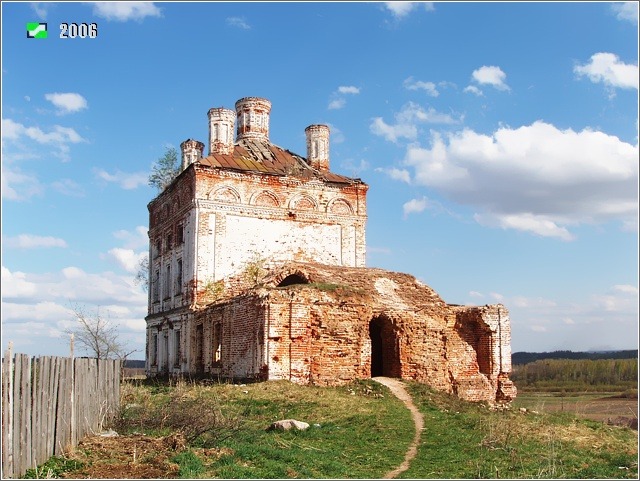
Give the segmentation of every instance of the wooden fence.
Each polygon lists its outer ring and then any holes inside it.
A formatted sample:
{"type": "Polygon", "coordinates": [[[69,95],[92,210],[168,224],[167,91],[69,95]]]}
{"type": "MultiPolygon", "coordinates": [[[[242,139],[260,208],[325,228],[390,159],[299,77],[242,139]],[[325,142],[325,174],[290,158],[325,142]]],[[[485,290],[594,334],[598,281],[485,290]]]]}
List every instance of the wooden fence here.
{"type": "Polygon", "coordinates": [[[20,477],[29,469],[43,463],[53,455],[61,455],[66,449],[74,448],[82,437],[89,433],[99,431],[116,413],[119,407],[121,372],[121,360],[100,360],[91,358],[39,357],[31,358],[24,354],[11,355],[10,348],[5,355],[2,365],[2,479],[20,477]]]}

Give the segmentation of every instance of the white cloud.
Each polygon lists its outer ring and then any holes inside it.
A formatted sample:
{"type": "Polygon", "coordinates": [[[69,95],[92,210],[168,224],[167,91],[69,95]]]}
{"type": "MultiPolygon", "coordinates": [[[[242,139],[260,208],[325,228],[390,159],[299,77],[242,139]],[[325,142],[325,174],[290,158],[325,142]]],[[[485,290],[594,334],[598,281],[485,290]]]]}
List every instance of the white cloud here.
{"type": "Polygon", "coordinates": [[[147,185],[149,176],[148,173],[141,172],[133,173],[126,173],[119,170],[112,174],[109,173],[102,169],[95,169],[94,173],[98,178],[108,182],[116,183],[122,188],[126,190],[132,190],[142,185],[147,185]]]}
{"type": "Polygon", "coordinates": [[[532,351],[568,349],[585,351],[614,345],[618,349],[626,348],[630,349],[637,348],[638,330],[638,296],[637,289],[620,290],[614,286],[604,292],[587,294],[577,299],[563,297],[556,299],[525,296],[505,296],[503,303],[510,311],[512,338],[512,349],[516,352],[521,349],[518,345],[526,342],[528,351],[532,351]],[[538,326],[533,332],[546,333],[539,337],[531,337],[532,326],[538,326]],[[548,344],[550,338],[554,340],[552,344],[548,344]]]}
{"type": "Polygon", "coordinates": [[[21,249],[32,249],[56,247],[67,248],[67,243],[62,239],[49,236],[40,236],[29,234],[21,234],[15,237],[5,237],[3,241],[5,247],[21,249]]]}
{"type": "Polygon", "coordinates": [[[32,9],[36,14],[40,20],[46,20],[48,14],[49,8],[53,7],[53,3],[43,2],[31,2],[30,5],[32,9]]]}
{"type": "Polygon", "coordinates": [[[432,82],[417,81],[412,78],[414,77],[409,77],[403,81],[403,85],[406,89],[411,90],[424,90],[429,96],[436,97],[440,95],[437,89],[435,84],[432,82]]]}
{"type": "Polygon", "coordinates": [[[54,190],[64,195],[72,197],[84,197],[85,193],[84,189],[81,185],[74,181],[70,179],[63,179],[53,182],[51,185],[54,190]]]}
{"type": "Polygon", "coordinates": [[[43,194],[44,189],[35,175],[29,175],[23,173],[17,169],[10,169],[5,165],[2,166],[1,186],[2,198],[15,201],[24,201],[34,196],[43,194]]]}
{"type": "Polygon", "coordinates": [[[634,24],[634,25],[638,25],[638,3],[634,1],[632,2],[627,2],[615,3],[611,4],[611,10],[615,13],[618,20],[628,21],[634,24]]]}
{"type": "Polygon", "coordinates": [[[483,66],[473,71],[472,76],[473,80],[482,85],[490,85],[499,90],[510,90],[508,86],[505,82],[506,78],[506,74],[498,66],[483,66]]]}
{"type": "Polygon", "coordinates": [[[342,94],[358,94],[360,93],[360,89],[358,87],[352,86],[339,86],[338,88],[338,92],[342,94]]]}
{"type": "Polygon", "coordinates": [[[127,272],[133,274],[137,273],[141,259],[147,255],[147,252],[140,252],[136,253],[133,249],[113,248],[108,251],[108,257],[116,262],[118,266],[125,270],[127,272]]]}
{"type": "Polygon", "coordinates": [[[616,54],[602,52],[592,55],[589,62],[583,65],[575,65],[574,72],[580,77],[585,76],[595,83],[602,83],[606,86],[612,88],[633,89],[637,90],[639,85],[638,74],[638,65],[622,63],[616,54]]]}
{"type": "Polygon", "coordinates": [[[6,140],[16,142],[22,141],[23,136],[40,144],[52,145],[58,149],[57,155],[64,160],[68,160],[69,145],[86,141],[72,128],[56,125],[48,132],[43,131],[40,127],[27,127],[10,119],[2,118],[2,136],[3,144],[6,140]]]}
{"type": "Polygon", "coordinates": [[[124,242],[124,248],[129,249],[134,249],[145,248],[145,251],[148,247],[148,228],[144,226],[137,226],[133,232],[125,230],[120,230],[113,233],[114,237],[124,242]]]}
{"type": "Polygon", "coordinates": [[[404,17],[421,6],[423,6],[425,10],[429,11],[433,11],[434,7],[433,2],[412,2],[400,1],[396,2],[394,1],[392,2],[383,2],[384,7],[393,14],[394,18],[400,19],[404,17]]]}
{"type": "Polygon", "coordinates": [[[472,93],[477,96],[483,96],[483,92],[478,87],[471,85],[468,86],[463,89],[464,94],[465,93],[472,93]]]}
{"type": "Polygon", "coordinates": [[[244,17],[229,17],[226,19],[226,23],[231,26],[246,30],[251,29],[251,27],[246,21],[244,17]]]}
{"type": "Polygon", "coordinates": [[[400,169],[393,167],[395,168],[376,168],[375,171],[384,173],[388,175],[391,179],[398,180],[402,181],[408,184],[412,183],[411,182],[411,176],[409,171],[405,169],[400,169]]]}
{"type": "Polygon", "coordinates": [[[575,238],[566,228],[558,226],[554,221],[549,219],[543,215],[538,216],[528,213],[519,213],[521,214],[507,215],[479,214],[475,214],[474,218],[479,224],[491,227],[500,227],[504,229],[513,229],[531,233],[546,237],[556,237],[565,241],[573,241],[575,238]]]}
{"type": "Polygon", "coordinates": [[[328,106],[329,111],[330,110],[334,110],[341,109],[346,105],[346,99],[342,98],[338,98],[338,99],[331,100],[328,106]]]}
{"type": "Polygon", "coordinates": [[[346,99],[340,95],[356,95],[360,93],[360,88],[353,86],[339,86],[337,90],[332,93],[332,98],[329,103],[328,108],[330,110],[336,110],[344,108],[346,104],[346,99]]]}
{"type": "Polygon", "coordinates": [[[387,141],[395,142],[401,138],[406,138],[412,140],[417,137],[417,126],[410,124],[400,124],[392,125],[386,124],[381,117],[378,117],[373,119],[369,129],[373,134],[384,137],[387,141]]]}
{"type": "Polygon", "coordinates": [[[49,101],[59,109],[58,113],[63,114],[77,112],[87,108],[87,101],[83,96],[77,93],[49,93],[45,95],[45,99],[49,101]]]}
{"type": "Polygon", "coordinates": [[[96,16],[109,20],[113,20],[123,22],[130,20],[141,20],[147,17],[161,17],[161,10],[151,2],[93,2],[94,7],[93,12],[96,16]]]}
{"type": "Polygon", "coordinates": [[[574,237],[568,228],[578,224],[593,224],[616,220],[630,225],[637,221],[638,148],[622,141],[616,137],[588,129],[578,132],[560,129],[539,120],[531,125],[513,129],[508,127],[501,128],[491,135],[479,134],[469,129],[449,134],[445,137],[435,132],[431,133],[430,146],[425,148],[416,143],[407,147],[404,165],[414,169],[412,183],[427,186],[459,204],[470,205],[479,210],[474,219],[483,224],[522,231],[569,241],[574,237]]]}
{"type": "Polygon", "coordinates": [[[418,125],[422,123],[429,124],[451,124],[458,123],[462,120],[462,116],[455,118],[451,115],[438,112],[431,107],[425,110],[423,107],[413,102],[409,102],[402,107],[401,111],[395,114],[395,124],[388,124],[380,117],[373,118],[370,126],[370,130],[373,134],[384,137],[387,141],[396,142],[401,138],[405,138],[409,140],[416,140],[418,133],[418,125]]]}
{"type": "Polygon", "coordinates": [[[420,199],[413,199],[403,204],[403,214],[405,218],[412,213],[419,213],[423,211],[428,207],[429,203],[428,199],[425,196],[420,199]]]}

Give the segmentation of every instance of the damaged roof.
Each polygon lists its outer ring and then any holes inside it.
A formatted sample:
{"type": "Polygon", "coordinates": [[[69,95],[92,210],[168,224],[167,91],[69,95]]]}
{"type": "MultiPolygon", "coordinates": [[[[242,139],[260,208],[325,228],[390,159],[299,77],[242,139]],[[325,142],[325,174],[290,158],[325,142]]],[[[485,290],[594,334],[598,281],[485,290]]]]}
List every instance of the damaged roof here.
{"type": "Polygon", "coordinates": [[[244,139],[235,144],[233,154],[212,154],[197,161],[200,165],[212,168],[238,171],[262,173],[273,175],[291,176],[307,180],[315,178],[328,182],[345,184],[364,183],[358,178],[352,178],[336,174],[329,171],[316,170],[309,166],[306,159],[288,150],[265,141],[244,139]]]}

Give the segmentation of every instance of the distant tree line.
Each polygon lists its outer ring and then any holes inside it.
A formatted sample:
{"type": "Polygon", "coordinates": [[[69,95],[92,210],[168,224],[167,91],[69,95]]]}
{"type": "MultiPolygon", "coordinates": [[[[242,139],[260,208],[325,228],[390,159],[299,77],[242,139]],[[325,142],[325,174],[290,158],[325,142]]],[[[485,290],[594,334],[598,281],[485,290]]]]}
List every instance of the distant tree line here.
{"type": "Polygon", "coordinates": [[[518,388],[526,390],[559,391],[573,392],[580,391],[625,391],[631,389],[637,389],[638,373],[638,358],[628,359],[543,359],[525,364],[513,365],[511,378],[518,388]]]}
{"type": "Polygon", "coordinates": [[[638,350],[625,350],[601,352],[575,352],[568,350],[560,350],[551,352],[517,352],[512,354],[512,365],[526,364],[540,360],[549,359],[567,359],[578,360],[587,359],[591,360],[612,359],[638,359],[638,350]]]}

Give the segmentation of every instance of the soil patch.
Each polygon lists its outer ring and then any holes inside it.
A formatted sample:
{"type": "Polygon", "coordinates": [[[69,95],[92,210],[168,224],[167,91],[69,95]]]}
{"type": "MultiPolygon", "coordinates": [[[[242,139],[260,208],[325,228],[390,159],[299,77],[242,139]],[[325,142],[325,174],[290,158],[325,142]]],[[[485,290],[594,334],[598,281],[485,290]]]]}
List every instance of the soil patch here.
{"type": "MultiPolygon", "coordinates": [[[[184,437],[178,434],[158,438],[139,434],[109,437],[89,436],[82,440],[76,449],[68,453],[66,457],[82,462],[84,466],[77,470],[64,473],[62,477],[72,479],[173,479],[178,478],[179,466],[171,460],[178,454],[186,449],[184,437]]],[[[214,458],[225,454],[222,450],[209,449],[201,450],[201,454],[208,458],[214,458]]]]}

